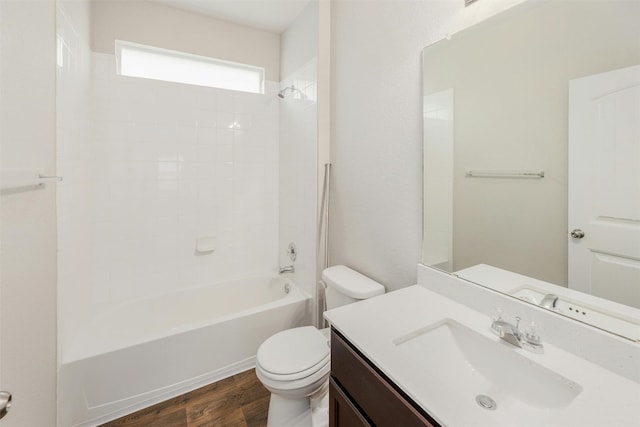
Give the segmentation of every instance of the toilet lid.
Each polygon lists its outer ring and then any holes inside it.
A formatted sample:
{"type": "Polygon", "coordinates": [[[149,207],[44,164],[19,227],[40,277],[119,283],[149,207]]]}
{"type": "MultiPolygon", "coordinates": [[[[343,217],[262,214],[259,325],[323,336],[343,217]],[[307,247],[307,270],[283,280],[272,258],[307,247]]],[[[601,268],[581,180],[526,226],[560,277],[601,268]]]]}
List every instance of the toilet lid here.
{"type": "Polygon", "coordinates": [[[277,333],[265,341],[259,348],[256,356],[260,367],[271,374],[282,375],[294,374],[306,371],[324,361],[329,357],[330,349],[325,336],[313,326],[306,326],[287,330],[277,333]]]}

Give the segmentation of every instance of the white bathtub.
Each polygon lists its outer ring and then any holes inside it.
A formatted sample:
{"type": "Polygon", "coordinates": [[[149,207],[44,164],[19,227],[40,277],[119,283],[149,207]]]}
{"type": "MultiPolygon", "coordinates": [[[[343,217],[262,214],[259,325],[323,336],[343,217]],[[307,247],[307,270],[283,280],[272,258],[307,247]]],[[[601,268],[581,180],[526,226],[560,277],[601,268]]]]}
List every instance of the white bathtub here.
{"type": "Polygon", "coordinates": [[[62,357],[58,388],[59,409],[58,422],[59,427],[78,426],[94,426],[256,366],[255,355],[258,347],[266,338],[283,329],[310,324],[310,298],[290,281],[282,277],[259,277],[231,281],[123,303],[100,314],[85,325],[74,341],[73,345],[62,357]]]}

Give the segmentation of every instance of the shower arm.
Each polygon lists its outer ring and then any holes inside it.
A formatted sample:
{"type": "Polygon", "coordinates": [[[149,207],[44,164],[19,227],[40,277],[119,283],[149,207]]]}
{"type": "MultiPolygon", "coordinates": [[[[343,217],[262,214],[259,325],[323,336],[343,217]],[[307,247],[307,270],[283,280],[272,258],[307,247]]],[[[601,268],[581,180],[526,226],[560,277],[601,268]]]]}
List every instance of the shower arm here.
{"type": "Polygon", "coordinates": [[[298,94],[298,99],[306,100],[308,99],[304,92],[297,88],[293,85],[286,87],[279,92],[277,96],[282,99],[286,98],[285,97],[286,92],[289,91],[293,94],[298,94]]]}

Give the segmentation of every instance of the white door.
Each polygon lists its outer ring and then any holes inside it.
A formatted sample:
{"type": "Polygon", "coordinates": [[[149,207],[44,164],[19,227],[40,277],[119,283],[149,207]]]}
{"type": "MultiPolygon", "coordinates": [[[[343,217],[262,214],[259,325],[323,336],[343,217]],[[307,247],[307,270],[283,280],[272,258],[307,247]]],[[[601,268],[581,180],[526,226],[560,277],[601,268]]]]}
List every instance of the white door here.
{"type": "Polygon", "coordinates": [[[640,65],[570,81],[569,110],[569,251],[569,287],[617,302],[640,308],[640,65]]]}

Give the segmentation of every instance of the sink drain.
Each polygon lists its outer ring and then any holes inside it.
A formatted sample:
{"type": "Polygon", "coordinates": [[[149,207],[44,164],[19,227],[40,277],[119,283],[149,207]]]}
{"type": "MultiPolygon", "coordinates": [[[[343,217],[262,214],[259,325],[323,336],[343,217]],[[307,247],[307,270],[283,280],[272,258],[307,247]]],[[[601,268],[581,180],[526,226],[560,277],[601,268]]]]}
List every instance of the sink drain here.
{"type": "Polygon", "coordinates": [[[497,409],[497,403],[490,397],[486,395],[478,395],[475,399],[479,406],[480,406],[484,409],[490,410],[494,410],[497,409]]]}

